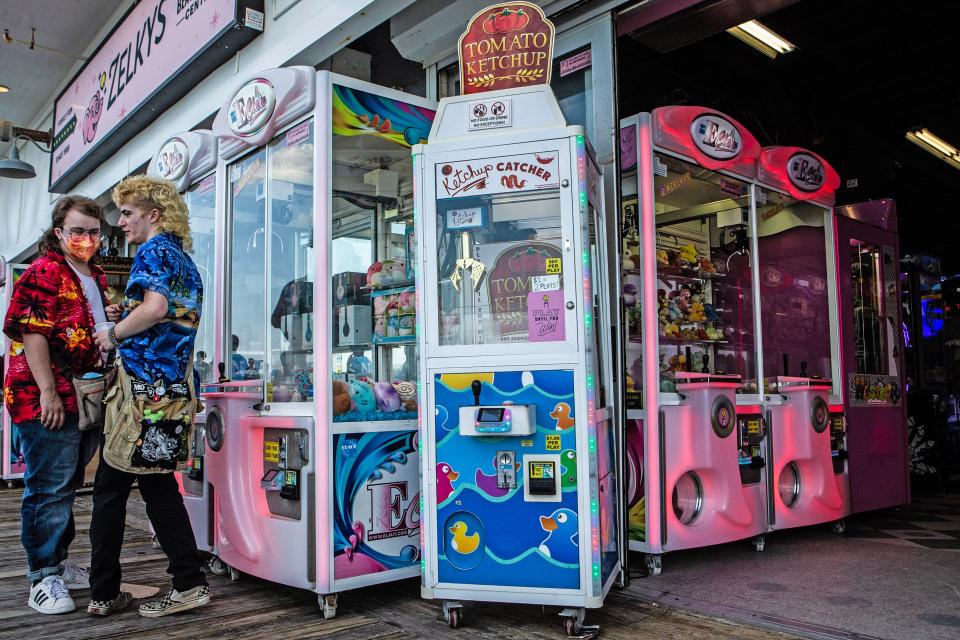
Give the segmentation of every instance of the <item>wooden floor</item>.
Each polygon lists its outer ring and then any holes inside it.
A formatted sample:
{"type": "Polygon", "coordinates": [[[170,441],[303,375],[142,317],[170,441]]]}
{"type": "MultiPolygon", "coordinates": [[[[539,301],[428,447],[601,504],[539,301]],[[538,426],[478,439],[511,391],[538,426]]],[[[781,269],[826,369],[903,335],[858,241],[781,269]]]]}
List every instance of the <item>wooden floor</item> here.
{"type": "MultiPolygon", "coordinates": [[[[185,639],[224,638],[235,640],[262,638],[394,639],[409,638],[516,638],[559,639],[564,637],[557,609],[528,606],[467,603],[462,628],[453,631],[443,623],[438,603],[420,599],[417,580],[342,593],[337,618],[324,620],[311,593],[244,576],[234,583],[227,577],[209,576],[214,599],[210,606],[175,616],[149,619],[139,617],[135,606],[106,618],[86,615],[88,591],[74,592],[78,612],[53,616],[37,614],[26,606],[27,589],[24,554],[19,541],[19,506],[22,489],[3,489],[0,498],[0,638],[54,638],[62,640],[89,638],[185,639]]],[[[712,639],[779,640],[794,637],[693,615],[650,604],[627,592],[612,592],[604,609],[588,612],[587,624],[601,624],[601,637],[630,639],[712,639]]],[[[152,547],[142,500],[137,497],[130,500],[123,558],[124,582],[159,587],[164,592],[169,588],[165,555],[152,547]]],[[[89,493],[78,496],[75,511],[78,534],[72,550],[72,558],[85,565],[89,562],[89,540],[87,534],[90,518],[91,499],[89,493]]]]}

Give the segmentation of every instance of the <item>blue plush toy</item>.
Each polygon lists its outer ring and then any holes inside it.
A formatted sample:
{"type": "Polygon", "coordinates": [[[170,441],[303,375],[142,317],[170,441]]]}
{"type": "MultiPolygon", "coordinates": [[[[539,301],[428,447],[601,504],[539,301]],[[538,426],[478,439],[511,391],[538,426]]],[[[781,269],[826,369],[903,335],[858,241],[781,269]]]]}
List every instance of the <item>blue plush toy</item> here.
{"type": "Polygon", "coordinates": [[[704,304],[704,313],[706,317],[709,321],[718,321],[719,317],[713,305],[711,304],[704,304]]]}
{"type": "Polygon", "coordinates": [[[377,405],[373,385],[365,380],[355,380],[350,383],[350,392],[352,401],[356,411],[362,413],[372,412],[377,409],[377,405]]]}

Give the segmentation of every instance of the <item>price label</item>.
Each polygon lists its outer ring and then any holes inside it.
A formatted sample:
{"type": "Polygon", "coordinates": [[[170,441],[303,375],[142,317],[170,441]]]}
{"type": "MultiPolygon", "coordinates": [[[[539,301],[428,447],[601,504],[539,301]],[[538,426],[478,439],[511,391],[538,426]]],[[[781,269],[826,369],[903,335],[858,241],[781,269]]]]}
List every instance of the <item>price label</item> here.
{"type": "Polygon", "coordinates": [[[549,435],[546,435],[546,449],[550,451],[559,451],[561,448],[561,438],[559,434],[553,434],[549,435]]]}
{"type": "Polygon", "coordinates": [[[562,273],[562,258],[547,258],[545,270],[547,275],[554,274],[558,274],[562,273]]]}
{"type": "Polygon", "coordinates": [[[265,461],[275,463],[279,462],[279,443],[276,441],[264,441],[263,450],[263,456],[265,461]]]}
{"type": "Polygon", "coordinates": [[[560,289],[560,277],[557,275],[549,275],[545,276],[532,276],[531,281],[531,291],[537,292],[542,291],[551,291],[560,289]]]}

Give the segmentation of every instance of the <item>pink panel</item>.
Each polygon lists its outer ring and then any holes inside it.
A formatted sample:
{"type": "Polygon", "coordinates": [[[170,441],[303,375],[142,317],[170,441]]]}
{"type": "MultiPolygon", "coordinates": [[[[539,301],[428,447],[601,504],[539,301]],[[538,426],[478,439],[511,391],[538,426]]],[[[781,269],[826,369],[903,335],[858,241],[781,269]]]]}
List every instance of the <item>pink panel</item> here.
{"type": "Polygon", "coordinates": [[[724,169],[745,177],[756,177],[758,159],[762,148],[756,138],[738,121],[717,111],[698,106],[670,106],[656,109],[652,112],[652,128],[654,146],[674,151],[692,158],[700,165],[713,170],[724,169]]]}
{"type": "Polygon", "coordinates": [[[787,192],[792,196],[800,200],[813,200],[831,206],[835,200],[835,193],[840,185],[840,176],[822,157],[811,151],[796,147],[773,146],[763,148],[760,156],[757,177],[760,182],[787,192]]]}

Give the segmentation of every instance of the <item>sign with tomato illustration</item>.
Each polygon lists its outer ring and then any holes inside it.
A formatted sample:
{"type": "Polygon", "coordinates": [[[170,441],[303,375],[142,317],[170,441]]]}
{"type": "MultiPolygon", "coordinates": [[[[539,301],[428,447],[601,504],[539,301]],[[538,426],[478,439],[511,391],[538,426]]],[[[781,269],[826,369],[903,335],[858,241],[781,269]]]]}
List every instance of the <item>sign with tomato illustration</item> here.
{"type": "Polygon", "coordinates": [[[528,2],[509,2],[488,7],[475,14],[459,41],[461,92],[466,94],[540,84],[549,84],[552,64],[552,53],[555,30],[552,22],[546,19],[540,7],[528,2]]]}
{"type": "MultiPolygon", "coordinates": [[[[563,259],[559,247],[545,242],[521,242],[517,243],[481,245],[478,259],[493,265],[484,283],[494,335],[502,342],[515,342],[538,341],[530,336],[531,325],[541,326],[532,320],[528,305],[535,278],[542,278],[549,273],[547,266],[550,261],[563,259]]],[[[554,276],[557,281],[554,290],[532,294],[541,309],[551,310],[563,299],[562,280],[554,276]],[[550,302],[545,308],[543,300],[545,294],[550,302]]],[[[550,320],[545,316],[540,318],[552,328],[540,336],[540,341],[565,339],[562,320],[550,320]]]]}

